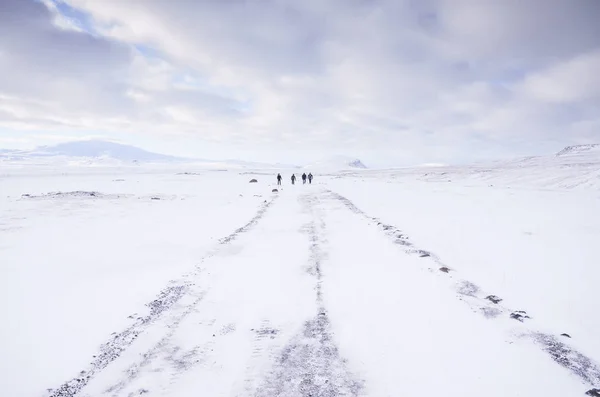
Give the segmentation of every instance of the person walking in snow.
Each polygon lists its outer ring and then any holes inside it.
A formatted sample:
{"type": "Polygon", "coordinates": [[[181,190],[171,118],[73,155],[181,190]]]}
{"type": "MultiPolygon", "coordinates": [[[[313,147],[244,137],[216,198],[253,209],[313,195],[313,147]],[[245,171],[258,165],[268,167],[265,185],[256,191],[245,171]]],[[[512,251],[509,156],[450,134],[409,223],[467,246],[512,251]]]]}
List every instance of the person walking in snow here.
{"type": "Polygon", "coordinates": [[[292,174],[291,179],[292,184],[294,185],[296,180],[296,178],[295,174],[292,174]]]}
{"type": "Polygon", "coordinates": [[[308,176],[309,184],[312,184],[312,181],[313,177],[312,173],[309,173],[308,176]]]}
{"type": "Polygon", "coordinates": [[[304,173],[302,175],[302,179],[304,185],[306,183],[307,177],[306,173],[304,173]]]}
{"type": "Polygon", "coordinates": [[[280,185],[281,185],[282,181],[282,177],[281,174],[278,173],[277,178],[277,184],[280,185]]]}

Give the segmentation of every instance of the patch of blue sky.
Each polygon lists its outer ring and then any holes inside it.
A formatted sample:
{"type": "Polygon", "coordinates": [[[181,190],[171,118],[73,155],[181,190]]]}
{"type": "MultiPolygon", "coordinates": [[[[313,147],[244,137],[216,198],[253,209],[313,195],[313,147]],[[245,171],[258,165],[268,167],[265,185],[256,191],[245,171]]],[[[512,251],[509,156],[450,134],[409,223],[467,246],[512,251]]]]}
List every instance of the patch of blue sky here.
{"type": "Polygon", "coordinates": [[[159,50],[150,46],[144,44],[138,43],[137,43],[132,46],[139,52],[139,54],[147,58],[152,59],[150,58],[159,59],[163,59],[165,58],[163,53],[159,50]]]}
{"type": "MultiPolygon", "coordinates": [[[[202,92],[223,98],[227,98],[232,100],[232,110],[244,114],[252,111],[252,105],[251,101],[246,99],[251,97],[249,93],[245,92],[239,87],[235,88],[216,84],[210,81],[208,77],[197,71],[190,68],[184,68],[173,65],[176,68],[171,77],[170,81],[171,85],[178,89],[202,92]]],[[[161,50],[146,44],[141,43],[132,44],[139,55],[147,59],[170,62],[168,56],[161,50]]]]}
{"type": "Polygon", "coordinates": [[[177,86],[184,89],[195,90],[221,97],[233,99],[232,104],[232,109],[242,113],[248,113],[252,111],[252,103],[249,99],[250,95],[238,89],[221,85],[217,85],[211,82],[208,78],[193,70],[186,70],[178,73],[173,76],[172,81],[173,85],[177,86]]]}
{"type": "MultiPolygon", "coordinates": [[[[96,34],[92,20],[90,15],[77,9],[71,6],[65,2],[61,0],[44,0],[51,3],[52,3],[58,13],[70,21],[81,30],[90,34],[96,34]]],[[[41,2],[43,0],[35,0],[41,2]]]]}

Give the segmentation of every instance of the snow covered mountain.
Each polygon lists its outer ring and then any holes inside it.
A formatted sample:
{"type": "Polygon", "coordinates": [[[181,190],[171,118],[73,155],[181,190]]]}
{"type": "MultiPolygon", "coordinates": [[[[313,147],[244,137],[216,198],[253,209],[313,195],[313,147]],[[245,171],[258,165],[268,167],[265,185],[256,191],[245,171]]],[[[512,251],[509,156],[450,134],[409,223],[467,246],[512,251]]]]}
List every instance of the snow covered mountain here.
{"type": "Polygon", "coordinates": [[[179,157],[150,152],[134,146],[99,140],[89,140],[63,143],[52,146],[44,146],[31,150],[0,150],[0,162],[26,164],[51,164],[58,165],[62,164],[77,165],[103,165],[108,166],[138,163],[146,163],[175,164],[190,163],[201,167],[214,168],[253,169],[276,169],[299,168],[292,165],[262,163],[239,160],[211,160],[179,157]]]}
{"type": "MultiPolygon", "coordinates": [[[[6,150],[0,149],[0,162],[5,163],[48,165],[80,165],[87,166],[91,165],[116,166],[140,163],[181,164],[186,163],[201,167],[231,169],[293,169],[302,168],[301,166],[289,164],[256,162],[237,159],[215,160],[192,158],[185,158],[150,152],[134,146],[99,140],[89,140],[63,143],[51,146],[43,146],[30,150],[6,150]]],[[[359,159],[345,156],[337,156],[318,162],[304,168],[308,169],[331,172],[346,170],[366,169],[367,168],[359,159]]]]}
{"type": "Polygon", "coordinates": [[[223,161],[223,163],[233,168],[261,169],[296,169],[301,167],[291,164],[273,163],[275,164],[258,162],[231,159],[223,161]]]}
{"type": "Polygon", "coordinates": [[[333,156],[333,157],[316,162],[304,167],[306,169],[315,169],[321,171],[336,171],[351,170],[368,169],[361,161],[361,160],[353,157],[343,156],[333,156]]]}
{"type": "Polygon", "coordinates": [[[53,155],[61,155],[75,157],[109,157],[124,161],[179,161],[184,159],[177,157],[150,152],[133,146],[110,142],[95,140],[90,141],[80,141],[64,143],[54,146],[47,146],[39,148],[38,150],[49,153],[53,155]]]}
{"type": "Polygon", "coordinates": [[[87,141],[77,141],[64,143],[52,146],[42,146],[32,150],[26,150],[0,151],[0,159],[5,161],[36,162],[49,162],[74,161],[78,160],[83,163],[87,163],[95,161],[103,163],[126,162],[170,162],[183,161],[186,159],[150,152],[133,146],[98,140],[89,140],[87,141]]]}

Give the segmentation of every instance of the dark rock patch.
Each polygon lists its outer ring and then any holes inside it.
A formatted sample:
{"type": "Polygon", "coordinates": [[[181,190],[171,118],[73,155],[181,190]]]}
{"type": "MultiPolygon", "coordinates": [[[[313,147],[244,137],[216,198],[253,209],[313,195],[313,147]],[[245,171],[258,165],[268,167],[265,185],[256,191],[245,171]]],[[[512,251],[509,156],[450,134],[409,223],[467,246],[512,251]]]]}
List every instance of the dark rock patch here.
{"type": "MultiPolygon", "coordinates": [[[[588,384],[595,385],[600,384],[600,368],[589,358],[558,340],[555,336],[540,333],[532,335],[535,340],[552,358],[558,364],[568,369],[588,384]]],[[[592,389],[590,392],[600,393],[600,389],[592,389]]],[[[600,396],[600,394],[586,394],[592,396],[600,396]]]]}
{"type": "Polygon", "coordinates": [[[258,180],[256,179],[252,179],[248,182],[251,183],[258,183],[258,180]]]}
{"type": "Polygon", "coordinates": [[[277,193],[278,191],[278,189],[272,189],[273,194],[274,193],[277,193]]]}
{"type": "Polygon", "coordinates": [[[571,336],[570,335],[566,333],[562,333],[561,336],[569,338],[571,338],[571,336]]]}
{"type": "Polygon", "coordinates": [[[485,298],[485,299],[490,301],[495,304],[497,304],[503,300],[497,296],[493,295],[490,295],[485,298]]]}
{"type": "Polygon", "coordinates": [[[589,396],[596,397],[600,397],[600,389],[599,389],[593,388],[595,389],[588,390],[585,394],[589,396]]]}
{"type": "Polygon", "coordinates": [[[521,322],[524,322],[525,319],[530,319],[530,316],[527,315],[525,311],[517,311],[510,314],[510,316],[511,318],[521,322]]]}
{"type": "Polygon", "coordinates": [[[277,329],[265,327],[264,328],[258,329],[251,329],[251,331],[252,331],[258,335],[264,337],[269,337],[273,339],[278,335],[280,331],[277,329]]]}
{"type": "Polygon", "coordinates": [[[451,270],[447,267],[442,267],[438,269],[440,270],[439,271],[446,273],[449,273],[450,271],[451,270]]]}
{"type": "Polygon", "coordinates": [[[72,191],[70,192],[52,192],[39,195],[24,194],[20,197],[24,198],[37,199],[56,199],[79,198],[119,198],[115,195],[106,195],[99,192],[91,191],[72,191]]]}

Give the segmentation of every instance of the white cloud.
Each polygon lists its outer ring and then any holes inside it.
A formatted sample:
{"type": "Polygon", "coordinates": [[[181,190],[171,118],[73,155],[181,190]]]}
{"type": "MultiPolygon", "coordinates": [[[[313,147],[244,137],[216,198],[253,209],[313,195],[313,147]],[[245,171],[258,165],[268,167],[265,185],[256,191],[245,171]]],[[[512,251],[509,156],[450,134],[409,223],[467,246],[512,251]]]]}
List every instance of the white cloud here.
{"type": "Polygon", "coordinates": [[[600,100],[600,50],[596,50],[556,64],[544,70],[539,71],[528,76],[523,85],[523,90],[534,98],[543,101],[561,103],[568,103],[592,100],[600,100]]]}
{"type": "Polygon", "coordinates": [[[474,159],[484,155],[520,154],[523,150],[600,139],[591,126],[597,125],[598,83],[600,40],[600,8],[596,0],[553,0],[538,2],[476,0],[376,1],[218,1],[184,2],[159,0],[98,1],[94,0],[62,0],[91,17],[99,37],[57,27],[60,7],[21,0],[4,0],[0,6],[0,41],[0,75],[12,77],[0,81],[0,93],[7,98],[0,102],[0,129],[37,128],[105,131],[181,138],[183,142],[215,142],[237,154],[244,148],[249,159],[269,152],[274,160],[286,160],[285,156],[308,157],[335,151],[365,156],[365,162],[412,163],[474,159]],[[9,23],[27,17],[27,23],[9,23]],[[32,97],[39,103],[25,105],[32,97]]]}

